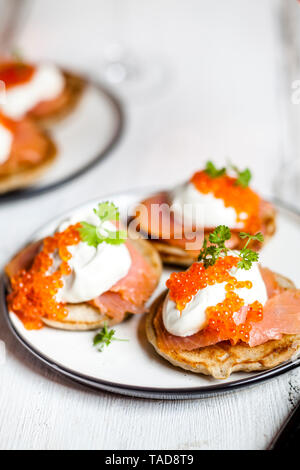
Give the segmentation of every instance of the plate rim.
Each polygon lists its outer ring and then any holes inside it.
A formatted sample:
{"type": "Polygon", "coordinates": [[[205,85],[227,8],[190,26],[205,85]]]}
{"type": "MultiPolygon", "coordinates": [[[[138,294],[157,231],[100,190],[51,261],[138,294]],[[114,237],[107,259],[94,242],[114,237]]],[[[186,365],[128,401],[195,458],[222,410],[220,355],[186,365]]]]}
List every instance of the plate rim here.
{"type": "Polygon", "coordinates": [[[88,163],[69,175],[58,180],[40,187],[31,187],[9,191],[0,195],[0,203],[5,202],[17,201],[17,200],[34,197],[52,191],[81,177],[91,170],[106,158],[114,147],[119,143],[124,132],[126,121],[124,106],[120,98],[114,92],[110,90],[101,82],[85,75],[79,75],[85,80],[87,85],[91,85],[103,94],[109,102],[116,116],[115,128],[110,138],[105,146],[101,151],[96,153],[88,163]]]}
{"type": "MultiPolygon", "coordinates": [[[[232,382],[221,383],[199,387],[170,388],[138,386],[108,381],[77,372],[64,366],[42,353],[21,335],[11,320],[6,301],[7,283],[7,277],[3,269],[0,279],[0,306],[10,331],[22,345],[28,351],[39,360],[60,375],[64,377],[93,389],[105,391],[138,398],[158,399],[163,400],[192,399],[203,398],[228,393],[233,391],[260,384],[286,373],[300,366],[300,357],[294,360],[286,362],[274,368],[257,373],[244,378],[231,381],[232,382]]],[[[141,188],[131,189],[91,199],[76,206],[53,218],[32,233],[31,237],[29,237],[27,243],[34,239],[35,234],[40,231],[47,225],[52,223],[57,219],[81,207],[92,203],[97,200],[104,198],[114,198],[137,193],[142,191],[150,194],[159,188],[141,188]]],[[[300,212],[279,200],[274,198],[272,201],[278,209],[300,220],[300,212]]]]}

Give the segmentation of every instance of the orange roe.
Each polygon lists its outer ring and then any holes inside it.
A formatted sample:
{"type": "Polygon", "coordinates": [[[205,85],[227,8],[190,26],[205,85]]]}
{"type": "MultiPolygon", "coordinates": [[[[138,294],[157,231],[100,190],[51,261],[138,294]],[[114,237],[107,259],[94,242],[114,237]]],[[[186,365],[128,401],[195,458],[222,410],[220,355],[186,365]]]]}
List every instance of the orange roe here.
{"type": "Polygon", "coordinates": [[[11,119],[5,115],[0,112],[0,125],[1,125],[7,128],[10,132],[14,133],[16,132],[17,122],[11,119]]]}
{"type": "MultiPolygon", "coordinates": [[[[221,334],[222,337],[230,340],[232,344],[236,344],[240,340],[248,344],[250,337],[250,333],[252,326],[252,322],[257,322],[263,319],[263,308],[262,304],[256,301],[246,307],[246,320],[238,325],[234,320],[234,313],[237,312],[244,307],[244,301],[235,293],[231,291],[226,293],[225,300],[215,306],[207,308],[206,312],[208,319],[208,325],[206,328],[216,331],[221,334]]],[[[236,288],[247,287],[241,283],[241,285],[237,285],[236,288]]]]}
{"type": "Polygon", "coordinates": [[[59,290],[63,285],[62,276],[70,274],[71,272],[68,262],[72,256],[67,247],[80,243],[80,237],[79,233],[80,223],[67,228],[65,231],[55,233],[54,236],[45,238],[43,244],[43,248],[35,258],[31,267],[28,271],[22,270],[15,276],[11,280],[12,291],[7,297],[9,310],[14,312],[23,323],[27,330],[38,329],[43,327],[42,317],[54,320],[62,320],[68,313],[64,303],[58,302],[55,297],[59,290]],[[53,264],[53,260],[51,256],[56,250],[62,261],[57,271],[49,274],[49,270],[53,264]]]}
{"type": "Polygon", "coordinates": [[[205,288],[210,285],[226,282],[225,289],[226,292],[224,301],[214,306],[206,308],[207,323],[206,330],[213,330],[218,332],[222,338],[230,340],[232,344],[236,344],[240,340],[247,343],[252,326],[252,322],[256,322],[262,320],[263,316],[263,307],[261,303],[256,301],[249,305],[245,306],[244,301],[234,290],[241,288],[246,288],[251,289],[252,285],[251,281],[239,281],[233,276],[229,272],[232,268],[236,267],[240,257],[226,256],[217,260],[215,264],[205,269],[203,263],[194,263],[186,272],[172,273],[166,284],[169,290],[169,298],[176,303],[177,308],[181,313],[187,304],[196,295],[198,291],[205,288]],[[243,322],[239,322],[235,321],[235,314],[241,311],[242,307],[246,309],[243,322]]]}
{"type": "Polygon", "coordinates": [[[235,256],[228,256],[224,257],[220,257],[213,266],[209,266],[206,270],[203,263],[193,263],[191,267],[186,271],[171,274],[170,278],[167,280],[166,285],[169,290],[170,299],[176,303],[178,310],[182,311],[188,303],[192,300],[193,296],[197,294],[198,291],[205,288],[209,285],[220,283],[234,279],[228,272],[230,269],[237,266],[239,258],[235,256]]]}
{"type": "Polygon", "coordinates": [[[0,65],[0,80],[4,82],[7,89],[19,85],[23,84],[31,80],[32,77],[35,72],[35,67],[31,65],[20,62],[6,62],[1,64],[0,65]]]}
{"type": "Polygon", "coordinates": [[[257,232],[261,229],[261,220],[259,216],[259,211],[260,197],[250,188],[241,186],[236,183],[237,179],[226,175],[214,178],[212,178],[204,171],[199,171],[194,174],[190,181],[194,184],[195,188],[200,192],[205,194],[212,193],[215,197],[223,200],[225,207],[233,207],[237,213],[237,221],[244,223],[244,229],[249,233],[253,234],[257,232]],[[241,217],[242,214],[247,214],[246,218],[241,217]]]}

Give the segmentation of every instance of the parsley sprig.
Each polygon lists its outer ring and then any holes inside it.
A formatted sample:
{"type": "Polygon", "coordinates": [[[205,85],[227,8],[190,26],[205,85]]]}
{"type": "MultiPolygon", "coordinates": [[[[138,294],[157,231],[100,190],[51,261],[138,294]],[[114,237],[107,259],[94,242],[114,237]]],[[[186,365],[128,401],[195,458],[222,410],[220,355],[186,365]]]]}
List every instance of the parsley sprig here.
{"type": "Polygon", "coordinates": [[[11,51],[11,55],[13,58],[19,65],[24,64],[24,60],[23,55],[20,50],[16,48],[11,51]]]}
{"type": "Polygon", "coordinates": [[[117,341],[126,342],[129,340],[125,339],[120,339],[115,337],[115,330],[113,329],[109,330],[107,326],[107,324],[105,324],[101,331],[96,334],[93,341],[93,345],[96,347],[99,352],[103,352],[104,346],[108,347],[112,342],[113,341],[117,341]]]}
{"type": "MultiPolygon", "coordinates": [[[[248,187],[251,180],[252,176],[251,172],[249,168],[244,169],[246,170],[241,171],[234,165],[230,164],[229,167],[232,170],[236,173],[236,184],[241,186],[244,188],[248,187]]],[[[205,171],[211,178],[217,178],[223,176],[226,172],[227,171],[226,167],[223,167],[219,169],[218,170],[212,161],[208,161],[206,164],[205,171]]]]}
{"type": "Polygon", "coordinates": [[[249,243],[252,241],[256,241],[263,242],[264,238],[261,232],[259,232],[254,235],[244,232],[242,232],[238,235],[243,239],[249,238],[248,239],[245,245],[240,252],[240,255],[241,259],[239,262],[237,267],[242,269],[249,270],[252,266],[252,262],[257,262],[259,258],[259,254],[253,250],[248,248],[249,243]]]}
{"type": "Polygon", "coordinates": [[[216,167],[212,161],[208,161],[206,164],[205,172],[212,178],[215,178],[223,176],[226,172],[226,168],[225,167],[218,169],[216,167]]]}
{"type": "Polygon", "coordinates": [[[86,222],[80,222],[81,226],[79,230],[81,240],[91,246],[97,247],[101,243],[105,242],[109,244],[115,245],[119,245],[125,242],[127,238],[127,232],[124,230],[113,231],[104,226],[105,221],[119,221],[119,211],[117,207],[111,202],[105,202],[103,203],[99,203],[97,208],[93,212],[98,216],[100,223],[98,226],[96,226],[86,222]]]}
{"type": "Polygon", "coordinates": [[[227,255],[228,250],[225,245],[225,242],[231,238],[231,233],[229,228],[224,225],[219,225],[213,232],[209,234],[208,239],[211,245],[207,246],[207,238],[204,239],[204,243],[199,255],[198,260],[203,262],[205,268],[206,268],[215,264],[217,260],[222,254],[227,255]]]}
{"type": "MultiPolygon", "coordinates": [[[[202,262],[206,270],[209,266],[213,266],[220,257],[221,256],[227,256],[229,250],[228,249],[225,244],[231,237],[230,229],[224,225],[219,225],[213,232],[209,234],[209,237],[204,239],[203,245],[198,258],[198,262],[202,262]],[[208,246],[208,240],[210,243],[208,246]]],[[[261,232],[259,232],[254,235],[245,232],[241,232],[240,235],[241,239],[249,238],[239,254],[240,258],[237,267],[243,269],[248,270],[252,267],[252,263],[258,261],[260,255],[252,249],[248,248],[250,241],[264,242],[264,238],[261,232]]]]}
{"type": "Polygon", "coordinates": [[[245,188],[248,187],[252,177],[252,174],[249,168],[244,169],[246,170],[240,171],[236,166],[232,165],[231,166],[231,167],[235,172],[237,176],[236,184],[241,186],[245,188]]]}

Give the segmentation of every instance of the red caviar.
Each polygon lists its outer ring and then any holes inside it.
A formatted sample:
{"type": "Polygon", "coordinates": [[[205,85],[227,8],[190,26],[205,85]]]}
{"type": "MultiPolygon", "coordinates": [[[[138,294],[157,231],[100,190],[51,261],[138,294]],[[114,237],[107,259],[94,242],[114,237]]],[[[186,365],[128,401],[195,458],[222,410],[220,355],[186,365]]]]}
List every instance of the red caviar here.
{"type": "Polygon", "coordinates": [[[204,171],[199,171],[194,174],[190,181],[193,183],[197,190],[204,194],[213,193],[215,197],[223,200],[225,207],[233,207],[237,213],[237,222],[243,222],[245,230],[250,233],[253,234],[260,230],[261,226],[261,221],[259,215],[259,211],[260,197],[250,188],[241,186],[236,183],[237,179],[226,175],[214,178],[212,178],[204,171]],[[242,214],[246,214],[247,218],[243,218],[242,214]]]}
{"type": "Polygon", "coordinates": [[[169,296],[176,304],[178,310],[182,311],[197,293],[200,290],[205,288],[209,285],[226,282],[225,289],[226,292],[224,301],[216,305],[207,308],[206,313],[208,322],[205,329],[210,329],[218,332],[224,338],[230,340],[232,344],[236,344],[240,340],[245,342],[249,342],[249,336],[252,326],[252,322],[256,322],[262,320],[263,316],[263,307],[261,303],[256,301],[249,305],[245,306],[244,301],[234,290],[241,288],[246,288],[251,289],[252,285],[251,281],[239,281],[228,272],[236,266],[240,258],[231,256],[226,256],[217,260],[215,264],[205,269],[203,263],[194,263],[186,272],[172,273],[166,284],[169,290],[169,296]],[[236,320],[236,313],[243,313],[241,322],[236,320]]]}
{"type": "Polygon", "coordinates": [[[15,133],[16,131],[17,122],[11,119],[0,112],[0,125],[1,125],[7,128],[10,132],[15,133]]]}
{"type": "Polygon", "coordinates": [[[22,270],[15,276],[11,280],[12,292],[7,296],[9,310],[15,313],[27,329],[39,329],[43,327],[42,317],[54,320],[60,320],[66,317],[67,311],[65,304],[56,300],[56,295],[58,291],[63,285],[62,276],[70,274],[71,272],[68,262],[72,256],[68,249],[69,246],[75,245],[80,242],[80,237],[79,233],[80,223],[67,228],[65,231],[56,233],[51,237],[44,238],[42,249],[35,258],[31,267],[28,271],[22,270]],[[49,274],[49,270],[53,264],[53,260],[51,255],[57,250],[62,262],[57,271],[49,274]]]}
{"type": "Polygon", "coordinates": [[[30,81],[32,77],[35,72],[35,67],[31,65],[25,64],[21,62],[6,62],[0,65],[0,80],[4,82],[7,89],[15,86],[23,84],[30,81]]]}

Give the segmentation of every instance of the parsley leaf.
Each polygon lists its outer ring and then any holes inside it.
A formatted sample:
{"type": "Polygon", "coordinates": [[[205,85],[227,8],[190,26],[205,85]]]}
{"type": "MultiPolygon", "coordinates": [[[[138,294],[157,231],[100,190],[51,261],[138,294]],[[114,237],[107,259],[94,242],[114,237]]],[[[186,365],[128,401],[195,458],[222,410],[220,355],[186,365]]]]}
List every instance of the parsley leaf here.
{"type": "MultiPolygon", "coordinates": [[[[209,235],[208,239],[205,237],[202,248],[199,254],[198,261],[203,263],[206,270],[209,266],[213,266],[221,255],[227,256],[228,250],[225,244],[225,242],[231,238],[231,233],[229,228],[224,225],[220,225],[209,235]],[[210,244],[208,247],[208,240],[210,244]]],[[[252,267],[252,263],[258,261],[259,257],[259,253],[247,247],[251,240],[262,242],[264,241],[263,233],[259,232],[254,235],[245,232],[241,232],[239,236],[243,239],[249,238],[239,255],[240,257],[237,267],[248,270],[252,267]]]]}
{"type": "Polygon", "coordinates": [[[125,230],[113,231],[103,227],[100,225],[99,227],[95,227],[96,231],[97,239],[97,244],[104,242],[114,245],[119,245],[125,242],[127,238],[127,233],[125,230]]]}
{"type": "Polygon", "coordinates": [[[244,188],[248,187],[252,177],[252,174],[249,168],[244,169],[246,170],[241,171],[234,165],[230,165],[230,166],[235,172],[237,176],[236,183],[236,185],[239,185],[243,187],[244,188]]]}
{"type": "MultiPolygon", "coordinates": [[[[244,188],[248,187],[252,177],[252,174],[249,168],[244,169],[246,170],[241,171],[234,165],[230,164],[229,166],[236,174],[237,178],[235,184],[242,186],[244,188]]],[[[208,161],[206,164],[205,171],[211,178],[217,178],[223,176],[226,172],[226,167],[223,167],[219,169],[218,170],[212,161],[208,161]]]]}
{"type": "Polygon", "coordinates": [[[238,268],[242,268],[243,269],[248,270],[252,267],[252,263],[255,262],[257,262],[259,258],[259,254],[256,252],[248,248],[243,248],[241,251],[240,256],[241,254],[241,259],[238,264],[238,268]]]}
{"type": "Polygon", "coordinates": [[[94,212],[99,218],[102,222],[109,221],[119,220],[119,211],[117,207],[111,202],[106,201],[108,202],[100,203],[98,204],[98,208],[93,210],[95,211],[94,212]]]}
{"type": "Polygon", "coordinates": [[[20,50],[15,48],[11,51],[11,55],[15,62],[19,65],[24,65],[24,60],[23,55],[20,50]]]}
{"type": "Polygon", "coordinates": [[[244,232],[242,232],[238,235],[243,239],[249,238],[248,239],[245,245],[241,251],[240,250],[240,255],[241,259],[236,267],[248,270],[252,267],[252,262],[257,262],[259,258],[259,254],[253,250],[248,248],[250,241],[256,241],[263,242],[264,238],[263,233],[259,232],[254,235],[244,232]]]}
{"type": "Polygon", "coordinates": [[[86,222],[81,222],[81,226],[79,229],[80,236],[82,241],[87,243],[90,246],[94,246],[95,248],[98,244],[98,237],[96,231],[96,227],[86,222]]]}
{"type": "Polygon", "coordinates": [[[248,233],[244,232],[240,232],[239,236],[243,239],[248,238],[249,238],[249,242],[251,240],[255,240],[261,242],[265,241],[264,240],[264,237],[262,233],[260,232],[259,232],[254,235],[252,235],[248,233]]]}
{"type": "Polygon", "coordinates": [[[212,161],[208,161],[206,164],[205,172],[212,178],[215,178],[223,176],[226,172],[226,168],[224,167],[220,169],[217,169],[213,163],[212,161]]]}
{"type": "Polygon", "coordinates": [[[246,168],[244,171],[240,172],[238,172],[238,177],[236,183],[237,184],[245,188],[248,187],[249,184],[252,177],[252,175],[250,169],[246,168]]]}
{"type": "Polygon", "coordinates": [[[231,238],[231,234],[230,230],[227,226],[223,225],[219,225],[209,236],[209,241],[212,243],[218,244],[223,243],[231,238]]]}
{"type": "Polygon", "coordinates": [[[203,246],[201,250],[199,255],[198,260],[203,262],[205,269],[209,266],[213,266],[216,262],[222,253],[223,254],[227,255],[227,249],[224,243],[231,238],[231,234],[230,229],[226,226],[220,225],[211,233],[208,238],[211,245],[207,246],[207,238],[204,239],[203,246]]]}
{"type": "Polygon", "coordinates": [[[106,323],[104,326],[101,331],[96,334],[93,340],[93,345],[97,348],[99,352],[102,352],[105,346],[108,347],[111,343],[113,341],[129,341],[125,339],[119,339],[114,337],[115,333],[114,329],[109,330],[106,323]]]}
{"type": "Polygon", "coordinates": [[[119,245],[125,242],[127,238],[127,232],[124,230],[120,230],[116,231],[110,230],[104,226],[104,222],[111,221],[115,221],[119,220],[119,210],[113,203],[109,202],[99,203],[97,209],[94,209],[94,213],[99,217],[100,223],[99,225],[95,226],[86,222],[80,222],[81,227],[79,229],[80,236],[82,241],[87,243],[90,246],[96,247],[100,244],[104,242],[114,245],[119,245]]]}

